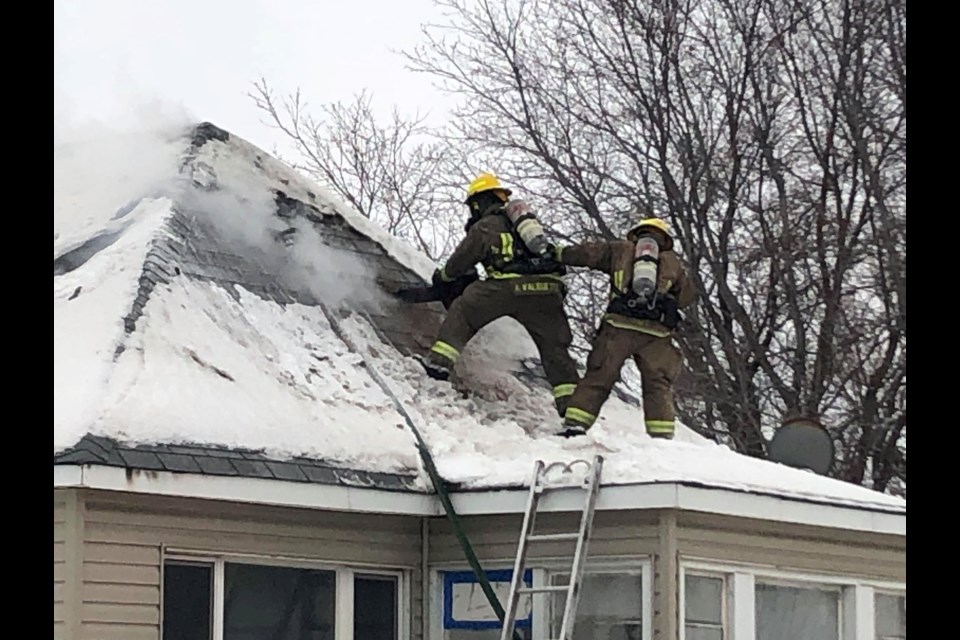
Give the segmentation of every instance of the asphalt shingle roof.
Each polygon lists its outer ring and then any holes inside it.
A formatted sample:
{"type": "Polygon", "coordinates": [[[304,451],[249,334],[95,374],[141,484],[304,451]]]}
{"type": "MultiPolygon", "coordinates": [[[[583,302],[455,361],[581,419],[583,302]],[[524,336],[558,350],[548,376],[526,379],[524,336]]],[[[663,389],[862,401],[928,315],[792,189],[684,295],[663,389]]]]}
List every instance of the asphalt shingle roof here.
{"type": "Polygon", "coordinates": [[[416,475],[411,475],[371,472],[340,467],[322,460],[299,458],[291,460],[274,460],[257,451],[202,445],[128,445],[109,438],[87,435],[73,447],[54,455],[54,465],[101,465],[141,471],[164,471],[219,476],[271,479],[325,485],[358,486],[399,491],[420,491],[415,485],[416,475]]]}

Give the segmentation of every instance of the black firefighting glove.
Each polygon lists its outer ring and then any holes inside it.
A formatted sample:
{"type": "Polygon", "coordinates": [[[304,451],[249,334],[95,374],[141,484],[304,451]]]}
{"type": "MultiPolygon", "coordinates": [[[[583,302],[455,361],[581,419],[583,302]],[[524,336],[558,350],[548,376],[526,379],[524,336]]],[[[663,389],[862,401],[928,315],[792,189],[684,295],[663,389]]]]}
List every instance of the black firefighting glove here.
{"type": "Polygon", "coordinates": [[[661,313],[661,322],[669,328],[674,329],[678,327],[683,320],[683,317],[679,310],[677,299],[671,292],[657,295],[657,304],[661,313]]]}

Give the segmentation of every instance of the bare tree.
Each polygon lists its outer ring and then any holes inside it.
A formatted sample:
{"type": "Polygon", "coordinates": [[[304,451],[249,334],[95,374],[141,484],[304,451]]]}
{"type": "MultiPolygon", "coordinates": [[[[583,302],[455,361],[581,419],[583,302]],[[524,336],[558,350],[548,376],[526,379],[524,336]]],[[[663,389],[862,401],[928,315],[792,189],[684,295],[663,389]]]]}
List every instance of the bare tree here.
{"type": "Polygon", "coordinates": [[[374,220],[392,234],[408,240],[435,261],[448,254],[455,245],[461,222],[454,212],[462,185],[453,184],[451,165],[458,156],[458,149],[449,147],[424,125],[425,117],[418,115],[406,120],[394,109],[391,119],[384,123],[378,121],[371,104],[371,96],[364,91],[349,103],[339,102],[323,105],[317,115],[311,115],[299,90],[279,101],[265,80],[261,79],[250,94],[257,108],[266,114],[270,124],[281,131],[295,147],[299,157],[292,165],[330,188],[365,216],[374,220]]]}
{"type": "MultiPolygon", "coordinates": [[[[451,21],[425,29],[426,43],[407,55],[413,66],[464,98],[451,139],[483,147],[500,162],[500,171],[551,205],[541,214],[559,236],[569,240],[619,237],[640,212],[669,217],[701,294],[680,340],[688,365],[679,390],[681,415],[687,424],[750,455],[765,456],[767,437],[784,416],[799,413],[821,415],[839,445],[835,476],[882,490],[905,491],[905,7],[902,0],[813,0],[803,3],[749,0],[440,0],[451,21]]],[[[593,290],[572,299],[572,316],[585,338],[592,332],[605,292],[593,290]]]]}

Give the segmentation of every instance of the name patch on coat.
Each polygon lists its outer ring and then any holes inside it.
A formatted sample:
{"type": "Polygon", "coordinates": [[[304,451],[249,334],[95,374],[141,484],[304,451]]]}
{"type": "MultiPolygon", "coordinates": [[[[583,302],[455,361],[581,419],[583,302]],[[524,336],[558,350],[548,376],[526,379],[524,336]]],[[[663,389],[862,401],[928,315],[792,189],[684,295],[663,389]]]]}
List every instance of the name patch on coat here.
{"type": "Polygon", "coordinates": [[[554,293],[560,291],[559,283],[554,282],[525,282],[514,284],[514,293],[520,295],[530,295],[554,293]]]}

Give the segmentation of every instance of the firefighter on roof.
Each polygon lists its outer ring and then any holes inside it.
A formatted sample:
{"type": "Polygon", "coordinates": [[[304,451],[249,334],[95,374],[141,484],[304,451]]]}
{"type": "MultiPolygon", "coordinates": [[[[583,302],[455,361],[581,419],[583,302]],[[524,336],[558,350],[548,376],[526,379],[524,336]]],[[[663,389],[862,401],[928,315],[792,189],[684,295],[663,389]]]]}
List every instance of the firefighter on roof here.
{"type": "Polygon", "coordinates": [[[672,438],[674,433],[673,384],[682,366],[681,352],[673,343],[672,336],[681,319],[679,311],[693,303],[696,291],[673,248],[673,241],[667,223],[657,218],[646,218],[628,232],[627,239],[609,242],[593,242],[557,249],[556,256],[564,265],[585,267],[609,273],[611,286],[610,302],[592,346],[585,372],[566,408],[563,427],[559,434],[568,437],[584,434],[595,422],[601,408],[619,377],[622,366],[628,357],[633,357],[641,374],[645,429],[651,437],[672,438]]]}
{"type": "Polygon", "coordinates": [[[474,271],[476,263],[481,263],[487,275],[486,279],[473,282],[451,304],[436,340],[423,364],[428,374],[437,379],[446,379],[468,341],[485,325],[504,316],[512,317],[525,327],[538,349],[546,376],[553,388],[553,395],[558,412],[562,416],[578,379],[576,364],[569,354],[572,335],[563,307],[566,290],[561,278],[566,269],[554,259],[555,248],[547,239],[540,224],[525,202],[511,199],[512,191],[503,187],[494,175],[484,172],[468,186],[465,203],[469,208],[470,216],[466,226],[467,234],[442,268],[436,270],[433,276],[434,286],[450,282],[474,271]]]}

